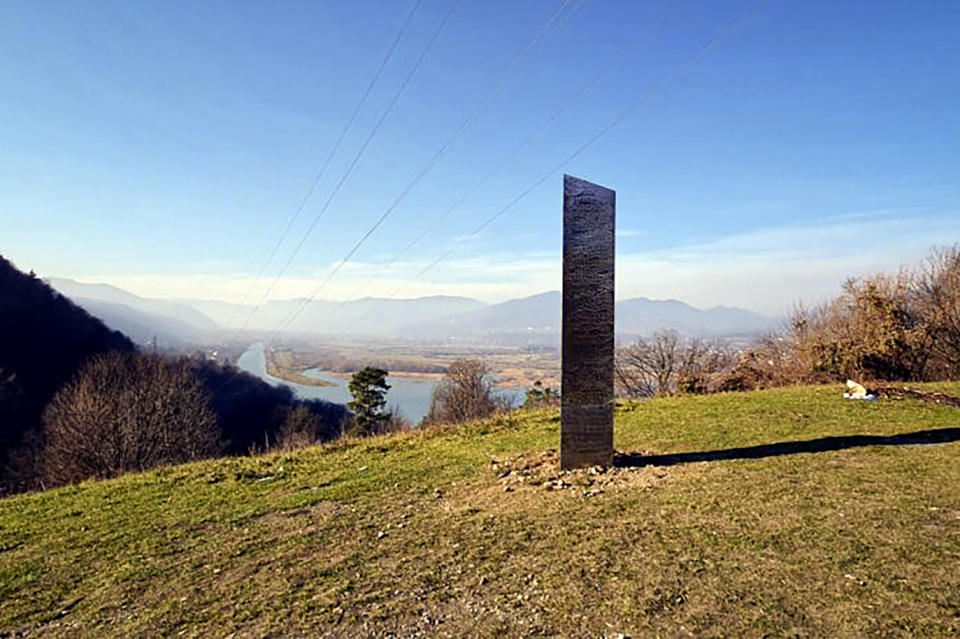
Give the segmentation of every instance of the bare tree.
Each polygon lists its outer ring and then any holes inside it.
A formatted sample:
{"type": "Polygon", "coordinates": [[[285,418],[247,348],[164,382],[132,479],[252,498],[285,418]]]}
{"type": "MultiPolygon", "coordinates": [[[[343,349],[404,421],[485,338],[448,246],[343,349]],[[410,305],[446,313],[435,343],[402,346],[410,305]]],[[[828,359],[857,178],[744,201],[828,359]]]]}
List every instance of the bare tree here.
{"type": "Polygon", "coordinates": [[[326,439],[325,435],[326,423],[320,416],[316,415],[304,403],[282,408],[284,414],[282,424],[277,435],[277,445],[280,449],[289,450],[310,446],[326,439]]]}
{"type": "Polygon", "coordinates": [[[710,391],[714,379],[719,373],[732,365],[734,357],[729,347],[720,342],[713,342],[698,338],[684,338],[674,331],[660,330],[647,339],[638,339],[635,343],[619,348],[615,360],[615,378],[620,394],[630,397],[647,397],[670,394],[675,392],[702,393],[710,391]]]}
{"type": "Polygon", "coordinates": [[[398,405],[390,405],[387,410],[389,417],[385,422],[379,423],[372,434],[378,435],[412,430],[414,427],[412,422],[403,412],[398,405]]]}
{"type": "Polygon", "coordinates": [[[457,423],[487,417],[497,411],[507,407],[506,400],[498,396],[494,390],[493,380],[487,365],[481,360],[458,359],[453,362],[443,380],[434,388],[429,412],[425,419],[425,423],[457,423]]]}
{"type": "Polygon", "coordinates": [[[686,342],[681,349],[680,362],[674,383],[674,388],[677,392],[699,394],[711,392],[718,376],[733,366],[736,358],[730,346],[722,341],[711,341],[698,338],[693,338],[686,342]]]}
{"type": "Polygon", "coordinates": [[[47,479],[55,483],[76,481],[91,477],[113,477],[128,471],[138,471],[166,463],[174,463],[211,456],[220,451],[219,434],[215,415],[210,409],[206,390],[193,374],[186,361],[132,353],[110,353],[93,357],[82,367],[77,376],[56,394],[44,413],[43,424],[45,445],[43,459],[44,473],[47,479]]]}
{"type": "Polygon", "coordinates": [[[939,377],[956,378],[960,377],[960,244],[951,247],[935,249],[922,268],[916,280],[916,303],[925,318],[932,337],[932,350],[935,361],[934,366],[939,369],[939,377]]]}
{"type": "Polygon", "coordinates": [[[619,349],[615,358],[615,379],[620,388],[620,392],[630,397],[648,397],[660,394],[667,394],[671,392],[674,375],[680,365],[681,338],[676,331],[660,330],[647,339],[641,338],[634,343],[619,349]]]}

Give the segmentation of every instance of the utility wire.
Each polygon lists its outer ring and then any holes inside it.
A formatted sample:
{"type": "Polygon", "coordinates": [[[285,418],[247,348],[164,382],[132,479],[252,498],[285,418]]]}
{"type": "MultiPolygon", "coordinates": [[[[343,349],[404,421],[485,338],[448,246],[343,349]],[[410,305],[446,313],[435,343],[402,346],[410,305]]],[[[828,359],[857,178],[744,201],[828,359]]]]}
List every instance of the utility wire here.
{"type": "Polygon", "coordinates": [[[418,236],[410,242],[374,273],[358,288],[358,292],[339,302],[330,309],[327,314],[318,320],[322,322],[332,315],[347,302],[355,300],[359,296],[359,292],[367,288],[369,284],[377,279],[410,250],[425,238],[438,226],[447,219],[467,200],[481,188],[508,163],[536,141],[565,111],[572,104],[600,79],[602,72],[597,75],[577,93],[574,97],[551,116],[543,127],[525,140],[511,152],[479,181],[442,214],[425,227],[418,236]]]}
{"type": "Polygon", "coordinates": [[[451,247],[387,297],[382,299],[354,321],[358,321],[370,315],[389,299],[393,298],[418,280],[426,273],[448,257],[464,243],[474,238],[490,225],[573,160],[602,138],[641,106],[656,97],[676,81],[682,75],[708,55],[734,33],[756,17],[772,0],[760,0],[741,17],[729,25],[685,62],[676,70],[652,89],[637,100],[555,166],[549,170],[466,236],[462,237],[451,247]]]}
{"type": "Polygon", "coordinates": [[[309,297],[291,311],[274,332],[278,333],[295,320],[336,276],[367,240],[383,223],[452,146],[476,121],[502,92],[514,72],[526,56],[543,38],[550,29],[561,17],[568,8],[574,6],[580,0],[564,0],[563,4],[548,19],[531,40],[516,56],[500,81],[480,104],[476,107],[427,162],[417,175],[407,185],[375,222],[354,245],[341,260],[330,274],[309,297]]]}
{"type": "MultiPolygon", "coordinates": [[[[462,0],[455,0],[417,59],[405,77],[386,108],[382,113],[360,148],[320,210],[288,259],[270,286],[252,310],[243,324],[236,332],[243,331],[248,325],[257,311],[261,308],[269,295],[299,251],[336,195],[359,161],[368,146],[393,108],[419,68],[462,0]]],[[[226,388],[240,371],[238,369],[215,390],[214,394],[226,388]]],[[[404,25],[405,29],[414,12],[411,13],[404,25]]],[[[419,0],[414,10],[421,4],[419,0]]]]}
{"type": "MultiPolygon", "coordinates": [[[[604,67],[591,78],[570,98],[548,118],[544,125],[517,146],[444,212],[424,228],[419,235],[410,242],[374,273],[358,288],[356,293],[338,302],[322,317],[317,320],[321,323],[330,317],[345,304],[358,298],[361,292],[384,273],[411,249],[425,238],[438,226],[452,215],[458,208],[481,188],[511,161],[536,142],[568,109],[597,84],[608,71],[617,67],[626,56],[626,52],[620,52],[614,61],[604,67]]],[[[654,33],[658,31],[657,27],[662,26],[660,20],[647,31],[654,33]]],[[[663,23],[668,23],[675,16],[673,11],[663,23]]]]}
{"type": "Polygon", "coordinates": [[[239,303],[224,326],[228,330],[238,314],[243,307],[256,284],[264,274],[278,251],[294,223],[302,212],[336,153],[340,148],[348,132],[351,128],[388,63],[392,58],[402,38],[423,0],[417,0],[402,24],[393,41],[350,116],[342,129],[338,138],[326,157],[294,212],[287,222],[254,280],[247,289],[239,303]]]}
{"type": "Polygon", "coordinates": [[[252,319],[256,312],[260,309],[297,255],[323,215],[327,210],[335,197],[355,168],[369,145],[409,84],[415,74],[459,5],[461,0],[455,0],[416,61],[407,74],[386,108],[382,113],[336,185],[285,263],[278,274],[264,293],[239,330],[244,330],[252,319]]]}
{"type": "MultiPolygon", "coordinates": [[[[449,256],[464,243],[474,238],[486,228],[570,162],[598,141],[640,107],[660,94],[681,76],[758,15],[774,0],[761,0],[741,17],[729,25],[671,74],[651,90],[642,96],[555,166],[482,223],[468,236],[462,238],[445,252],[388,296],[381,300],[354,321],[359,321],[379,309],[382,304],[396,296],[449,256]]],[[[267,340],[267,344],[276,336],[285,324],[282,324],[267,340]]],[[[225,388],[229,383],[229,378],[219,389],[225,388]]]]}

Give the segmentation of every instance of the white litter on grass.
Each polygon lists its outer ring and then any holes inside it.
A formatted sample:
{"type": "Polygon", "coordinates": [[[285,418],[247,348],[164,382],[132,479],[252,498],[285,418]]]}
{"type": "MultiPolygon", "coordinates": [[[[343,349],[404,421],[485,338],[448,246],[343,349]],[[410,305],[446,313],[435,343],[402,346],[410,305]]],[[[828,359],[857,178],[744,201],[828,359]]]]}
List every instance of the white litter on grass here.
{"type": "Polygon", "coordinates": [[[864,396],[859,396],[855,394],[849,393],[844,393],[844,398],[854,400],[868,401],[871,402],[876,400],[877,396],[872,394],[868,394],[864,396]]]}
{"type": "Polygon", "coordinates": [[[846,384],[850,392],[844,393],[844,398],[853,400],[874,401],[878,398],[876,395],[868,392],[864,386],[852,380],[848,379],[846,384]]]}

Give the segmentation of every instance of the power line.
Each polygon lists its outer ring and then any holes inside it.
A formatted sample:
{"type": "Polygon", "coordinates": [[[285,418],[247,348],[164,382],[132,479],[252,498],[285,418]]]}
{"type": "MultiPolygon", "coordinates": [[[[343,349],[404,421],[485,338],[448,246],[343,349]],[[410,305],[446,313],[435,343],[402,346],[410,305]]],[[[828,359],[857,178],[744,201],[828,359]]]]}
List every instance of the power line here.
{"type": "Polygon", "coordinates": [[[402,24],[386,54],[381,61],[377,69],[341,131],[338,138],[326,157],[294,212],[289,219],[255,278],[244,294],[240,302],[236,307],[224,327],[229,329],[254,287],[266,271],[296,220],[302,212],[320,180],[359,114],[362,108],[397,48],[399,43],[421,5],[423,0],[417,0],[402,24]]]}
{"type": "MultiPolygon", "coordinates": [[[[510,153],[441,215],[436,218],[422,230],[420,234],[410,242],[396,254],[376,272],[367,279],[357,290],[362,290],[375,280],[428,235],[440,224],[448,218],[468,199],[481,188],[511,160],[516,157],[537,140],[551,124],[557,120],[569,106],[573,103],[594,84],[599,80],[604,72],[600,72],[572,98],[572,99],[552,115],[543,127],[525,140],[510,153]]],[[[345,300],[339,301],[322,319],[328,318],[339,308],[348,301],[355,299],[359,294],[350,296],[345,300]]]]}
{"type": "Polygon", "coordinates": [[[306,241],[329,206],[357,165],[369,145],[392,110],[447,24],[462,0],[455,0],[416,61],[407,74],[386,108],[382,113],[336,185],[285,263],[273,281],[264,293],[239,330],[245,329],[255,314],[263,305],[306,241]]]}
{"type": "MultiPolygon", "coordinates": [[[[244,323],[236,332],[244,330],[265,301],[296,255],[336,195],[359,161],[368,146],[393,108],[419,68],[462,0],[455,0],[417,59],[405,77],[386,108],[382,113],[367,137],[322,207],[288,259],[268,289],[251,311],[244,323]]],[[[214,394],[226,388],[239,372],[239,368],[213,392],[214,394]]],[[[421,0],[417,1],[414,10],[419,6],[421,0]]],[[[409,23],[409,17],[403,28],[409,23]]]]}
{"type": "MultiPolygon", "coordinates": [[[[560,162],[495,213],[478,226],[469,236],[464,237],[386,298],[382,299],[357,319],[363,319],[378,309],[383,303],[397,295],[454,252],[460,245],[476,236],[561,169],[608,133],[641,106],[659,95],[682,75],[726,40],[735,32],[756,17],[773,0],[760,0],[745,14],[729,25],[671,74],[651,90],[642,96],[560,162]]],[[[273,339],[286,323],[284,323],[268,337],[267,343],[273,339]]],[[[220,387],[224,388],[229,384],[229,380],[220,387]]]]}
{"type": "MultiPolygon", "coordinates": [[[[357,290],[362,291],[372,282],[376,280],[412,248],[425,238],[434,229],[453,214],[461,205],[484,186],[487,182],[510,162],[540,138],[566,111],[570,107],[599,82],[609,70],[619,65],[626,53],[622,51],[612,63],[605,66],[590,79],[570,98],[546,120],[543,126],[523,141],[507,155],[443,213],[424,228],[419,235],[410,242],[366,280],[357,290]]],[[[318,321],[325,321],[347,302],[359,297],[359,292],[337,303],[318,321]]],[[[649,28],[649,33],[657,32],[657,27],[663,25],[659,22],[649,28]]],[[[663,22],[669,22],[674,16],[672,11],[670,17],[663,22]]],[[[677,2],[672,7],[676,8],[677,2]]]]}
{"type": "Polygon", "coordinates": [[[641,106],[659,95],[683,74],[709,54],[736,31],[755,18],[772,0],[760,0],[746,13],[728,26],[692,56],[676,70],[647,93],[642,96],[557,164],[482,223],[468,235],[461,238],[451,247],[387,297],[382,299],[356,320],[358,321],[370,315],[388,299],[392,299],[449,256],[464,243],[474,238],[490,225],[560,170],[607,134],[641,106]]]}
{"type": "Polygon", "coordinates": [[[427,162],[417,175],[407,185],[375,222],[360,238],[341,260],[330,274],[312,294],[298,307],[294,308],[280,324],[275,333],[280,332],[296,318],[319,294],[368,239],[383,223],[452,146],[476,121],[502,92],[511,76],[529,52],[542,40],[545,35],[569,7],[575,6],[579,0],[565,0],[559,9],[553,13],[525,47],[516,56],[501,80],[486,97],[447,139],[427,162]]]}

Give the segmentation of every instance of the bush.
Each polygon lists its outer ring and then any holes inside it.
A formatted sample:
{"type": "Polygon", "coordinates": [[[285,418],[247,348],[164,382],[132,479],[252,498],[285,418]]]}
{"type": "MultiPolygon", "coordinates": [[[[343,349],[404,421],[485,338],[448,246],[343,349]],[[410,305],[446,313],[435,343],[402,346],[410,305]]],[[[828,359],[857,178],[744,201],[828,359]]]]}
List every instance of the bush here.
{"type": "Polygon", "coordinates": [[[792,339],[796,346],[796,357],[813,382],[848,378],[917,381],[927,379],[927,367],[931,353],[930,329],[926,319],[916,306],[910,273],[903,272],[895,276],[879,275],[869,278],[847,280],[841,296],[810,312],[798,310],[791,323],[792,339]]]}
{"type": "Polygon", "coordinates": [[[293,411],[301,405],[309,409],[311,425],[300,439],[324,441],[340,436],[343,421],[350,415],[344,406],[320,400],[297,400],[291,388],[284,385],[274,387],[262,380],[231,365],[225,365],[202,357],[191,358],[189,362],[195,374],[208,390],[213,411],[216,415],[226,453],[240,455],[267,451],[278,445],[284,428],[288,434],[307,423],[302,420],[298,422],[301,426],[291,426],[287,423],[293,411]]]}
{"type": "Polygon", "coordinates": [[[718,374],[731,365],[733,357],[728,348],[719,343],[712,343],[699,339],[685,339],[675,331],[661,330],[646,339],[641,338],[634,343],[617,349],[615,360],[615,381],[619,395],[636,398],[677,393],[705,393],[710,391],[718,374]]]}
{"type": "Polygon", "coordinates": [[[33,274],[21,272],[0,255],[0,384],[0,443],[0,493],[26,490],[39,486],[32,462],[39,454],[35,447],[40,438],[42,415],[45,408],[59,389],[76,375],[81,365],[92,356],[114,350],[133,351],[133,345],[126,337],[109,329],[102,323],[55,291],[33,274]]]}
{"type": "Polygon", "coordinates": [[[823,383],[852,378],[864,381],[939,381],[960,378],[960,246],[934,250],[921,268],[848,280],[839,296],[812,309],[800,307],[794,311],[787,328],[779,334],[758,340],[739,360],[718,386],[719,390],[749,389],[796,383],[823,383]]]}
{"type": "Polygon", "coordinates": [[[399,407],[395,405],[391,405],[387,411],[388,418],[384,421],[378,423],[375,430],[370,434],[384,434],[409,431],[413,429],[414,425],[406,416],[399,407]]]}
{"type": "Polygon", "coordinates": [[[523,405],[524,409],[533,409],[550,406],[554,406],[560,404],[560,396],[558,392],[549,387],[545,387],[541,381],[537,380],[526,392],[523,405]]]}
{"type": "Polygon", "coordinates": [[[915,281],[915,303],[920,314],[925,317],[931,341],[931,374],[940,379],[960,379],[960,247],[955,246],[948,249],[938,249],[933,252],[924,265],[915,281]]]}
{"type": "Polygon", "coordinates": [[[449,423],[458,423],[487,417],[498,411],[508,408],[507,400],[499,396],[495,391],[492,377],[486,364],[480,360],[459,359],[452,362],[443,379],[433,390],[429,412],[424,420],[426,424],[449,423]]]}
{"type": "Polygon", "coordinates": [[[184,360],[166,360],[158,356],[129,353],[111,353],[94,357],[83,366],[75,378],[56,394],[44,413],[43,420],[44,453],[42,461],[44,478],[55,483],[71,482],[93,477],[102,478],[117,476],[128,471],[139,471],[163,464],[181,462],[215,455],[221,450],[216,418],[209,405],[207,393],[184,360]]]}
{"type": "Polygon", "coordinates": [[[302,448],[323,442],[338,436],[340,432],[332,433],[327,419],[321,414],[314,413],[306,402],[290,406],[285,406],[279,409],[283,413],[281,426],[277,435],[277,446],[283,450],[302,448]]]}

